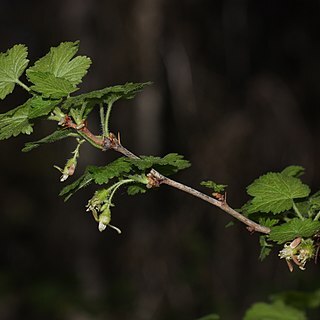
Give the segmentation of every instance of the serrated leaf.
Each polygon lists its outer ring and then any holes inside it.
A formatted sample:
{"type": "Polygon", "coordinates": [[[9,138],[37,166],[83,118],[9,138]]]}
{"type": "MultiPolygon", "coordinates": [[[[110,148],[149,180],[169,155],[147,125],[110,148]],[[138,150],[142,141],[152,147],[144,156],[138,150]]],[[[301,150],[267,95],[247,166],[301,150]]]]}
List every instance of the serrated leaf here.
{"type": "Polygon", "coordinates": [[[276,225],[279,221],[278,219],[262,218],[259,219],[259,224],[269,228],[271,228],[276,225]]]}
{"type": "Polygon", "coordinates": [[[317,233],[320,229],[320,221],[314,221],[310,219],[301,220],[298,218],[294,218],[288,222],[281,224],[283,225],[273,227],[270,232],[269,239],[276,242],[280,244],[293,240],[298,237],[302,237],[307,238],[312,236],[317,233]]]}
{"type": "Polygon", "coordinates": [[[157,168],[165,169],[161,171],[166,171],[172,173],[189,166],[189,162],[182,159],[183,157],[177,154],[169,154],[163,158],[157,157],[143,157],[140,159],[132,159],[121,157],[110,163],[105,166],[100,167],[92,166],[88,167],[84,175],[76,181],[62,190],[60,195],[65,196],[67,195],[66,200],[70,198],[75,192],[93,182],[100,185],[103,184],[107,184],[111,179],[118,178],[126,178],[133,179],[140,183],[144,184],[147,182],[144,175],[145,171],[151,168],[157,168]]]}
{"type": "Polygon", "coordinates": [[[18,82],[19,78],[23,73],[28,64],[29,60],[25,58],[27,58],[27,46],[20,44],[18,44],[9,49],[6,53],[0,53],[0,99],[4,99],[6,96],[12,92],[14,88],[16,83],[18,82]]]}
{"type": "Polygon", "coordinates": [[[116,160],[102,167],[98,167],[92,166],[88,168],[88,172],[93,176],[94,182],[100,185],[103,184],[107,184],[110,180],[114,178],[130,172],[132,167],[130,163],[128,162],[126,158],[122,157],[121,157],[116,160]]]}
{"type": "Polygon", "coordinates": [[[44,99],[39,96],[35,96],[29,100],[30,102],[28,115],[28,119],[30,119],[30,120],[45,116],[49,114],[60,102],[62,100],[54,99],[56,100],[44,99]]]}
{"type": "Polygon", "coordinates": [[[199,184],[213,190],[213,192],[217,192],[219,193],[224,191],[227,186],[228,185],[218,184],[214,182],[209,180],[210,181],[203,181],[199,184]]]}
{"type": "Polygon", "coordinates": [[[291,209],[293,205],[293,199],[308,197],[310,192],[310,188],[298,179],[282,173],[267,173],[256,180],[249,186],[247,188],[247,193],[253,197],[250,205],[247,209],[249,213],[258,212],[258,211],[267,213],[271,212],[275,214],[291,209]]]}
{"type": "Polygon", "coordinates": [[[135,184],[133,185],[128,186],[127,191],[128,195],[135,195],[139,193],[145,193],[147,191],[143,185],[135,184]]]}
{"type": "Polygon", "coordinates": [[[79,41],[74,42],[62,42],[59,46],[51,48],[49,53],[35,62],[35,65],[27,70],[28,77],[32,73],[37,72],[44,73],[48,73],[52,74],[55,78],[62,78],[66,80],[71,83],[74,87],[81,82],[83,77],[86,73],[91,63],[91,59],[85,56],[78,56],[73,58],[77,52],[79,48],[79,41]]]}
{"type": "Polygon", "coordinates": [[[292,165],[287,167],[286,167],[281,173],[289,176],[298,178],[299,177],[304,174],[305,168],[301,167],[303,166],[292,165]]]}
{"type": "Polygon", "coordinates": [[[307,320],[305,313],[299,310],[289,306],[279,301],[272,304],[262,303],[255,303],[246,313],[243,319],[246,320],[307,320]]]}
{"type": "Polygon", "coordinates": [[[24,152],[28,152],[38,147],[42,144],[51,143],[64,139],[68,137],[73,137],[77,136],[77,134],[68,129],[59,129],[57,130],[51,134],[37,141],[31,142],[26,143],[24,148],[21,150],[24,152]]]}
{"type": "Polygon", "coordinates": [[[133,98],[134,96],[146,86],[152,84],[149,82],[144,83],[127,83],[123,85],[118,85],[110,87],[105,88],[100,90],[96,90],[91,92],[68,98],[63,104],[62,108],[67,111],[71,108],[81,107],[81,106],[85,105],[90,108],[101,103],[107,103],[105,104],[113,103],[120,98],[129,99],[133,98]]]}
{"type": "Polygon", "coordinates": [[[32,125],[28,120],[29,106],[28,102],[0,116],[0,140],[8,139],[13,136],[14,137],[20,134],[31,134],[33,130],[32,125]]]}
{"type": "Polygon", "coordinates": [[[162,158],[153,156],[140,156],[140,159],[130,159],[129,161],[136,167],[140,170],[143,171],[153,168],[158,171],[162,174],[166,175],[170,175],[184,169],[189,167],[190,165],[189,161],[185,160],[181,155],[174,153],[170,153],[162,158]]]}
{"type": "Polygon", "coordinates": [[[66,79],[61,77],[57,77],[52,74],[48,72],[28,72],[28,77],[30,81],[35,84],[30,89],[42,94],[45,97],[49,97],[54,99],[58,99],[64,97],[77,90],[78,90],[70,81],[66,79]]]}
{"type": "Polygon", "coordinates": [[[0,140],[6,139],[12,137],[14,137],[20,134],[28,134],[32,133],[33,129],[32,128],[34,119],[40,117],[47,115],[59,102],[59,100],[43,100],[40,96],[36,96],[31,98],[26,102],[22,105],[3,114],[0,114],[0,140]]]}

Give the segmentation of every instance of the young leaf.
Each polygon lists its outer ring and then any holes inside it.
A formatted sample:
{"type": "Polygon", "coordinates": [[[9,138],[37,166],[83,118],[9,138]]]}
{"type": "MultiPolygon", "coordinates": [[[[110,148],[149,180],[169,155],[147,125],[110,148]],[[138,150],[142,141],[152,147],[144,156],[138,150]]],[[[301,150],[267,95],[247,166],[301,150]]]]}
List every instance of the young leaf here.
{"type": "Polygon", "coordinates": [[[16,84],[19,80],[19,78],[23,73],[28,64],[29,60],[26,59],[27,55],[27,46],[20,44],[18,44],[9,49],[6,53],[0,53],[0,99],[4,99],[6,96],[12,92],[16,84]]]}
{"type": "Polygon", "coordinates": [[[95,183],[100,185],[102,184],[106,184],[112,179],[116,177],[118,177],[124,174],[128,174],[131,170],[132,167],[125,157],[121,157],[103,167],[90,166],[88,169],[89,174],[90,173],[93,178],[95,183]]]}
{"type": "Polygon", "coordinates": [[[258,211],[267,213],[271,212],[275,214],[291,209],[293,205],[293,199],[307,197],[310,192],[310,188],[304,184],[297,178],[292,177],[282,173],[267,173],[256,180],[249,186],[247,188],[247,193],[253,197],[250,205],[247,209],[249,213],[258,212],[258,211]]]}
{"type": "Polygon", "coordinates": [[[199,184],[213,190],[213,192],[220,193],[224,191],[227,186],[228,185],[218,184],[212,181],[203,181],[199,184]]]}
{"type": "Polygon", "coordinates": [[[139,184],[132,184],[134,185],[129,185],[127,189],[128,196],[129,195],[135,195],[139,193],[145,193],[147,191],[145,187],[143,185],[139,184]]]}
{"type": "Polygon", "coordinates": [[[292,165],[287,167],[281,172],[281,173],[289,176],[298,178],[299,177],[304,174],[305,169],[301,166],[292,165]]]}
{"type": "Polygon", "coordinates": [[[62,107],[64,110],[68,111],[72,108],[82,107],[84,104],[88,108],[92,108],[92,107],[100,104],[101,103],[113,103],[120,98],[129,99],[134,98],[135,94],[142,90],[144,87],[152,83],[148,82],[146,83],[127,83],[123,85],[118,85],[110,87],[105,88],[100,90],[96,90],[91,92],[68,98],[64,103],[62,107]]]}
{"type": "Polygon", "coordinates": [[[305,313],[299,310],[289,306],[280,301],[276,301],[276,302],[271,304],[263,303],[256,303],[252,305],[250,309],[248,309],[243,319],[246,320],[264,320],[262,319],[269,320],[307,320],[305,313]]]}
{"type": "Polygon", "coordinates": [[[91,59],[85,56],[78,56],[73,58],[77,52],[79,48],[79,41],[74,42],[62,42],[59,46],[51,48],[49,53],[37,61],[36,61],[34,66],[29,68],[27,71],[27,75],[34,72],[47,73],[51,74],[57,78],[62,78],[68,80],[74,87],[81,82],[83,77],[86,73],[91,64],[91,59]]]}
{"type": "Polygon", "coordinates": [[[38,147],[42,144],[51,143],[64,139],[68,137],[74,137],[78,136],[77,134],[73,132],[69,129],[58,129],[51,134],[37,141],[31,142],[26,143],[24,148],[21,150],[24,152],[28,152],[38,147]]]}
{"type": "Polygon", "coordinates": [[[128,159],[137,169],[143,172],[149,169],[154,168],[162,174],[166,175],[170,175],[184,169],[189,167],[190,165],[189,161],[185,160],[181,155],[174,153],[170,153],[163,157],[164,158],[159,157],[149,156],[140,156],[140,159],[128,159]]]}
{"type": "Polygon", "coordinates": [[[317,233],[320,229],[320,222],[311,220],[312,219],[300,220],[299,218],[295,218],[279,226],[274,226],[276,227],[271,228],[271,232],[269,236],[269,239],[276,242],[280,244],[293,240],[298,237],[303,237],[305,238],[310,237],[317,233]]]}

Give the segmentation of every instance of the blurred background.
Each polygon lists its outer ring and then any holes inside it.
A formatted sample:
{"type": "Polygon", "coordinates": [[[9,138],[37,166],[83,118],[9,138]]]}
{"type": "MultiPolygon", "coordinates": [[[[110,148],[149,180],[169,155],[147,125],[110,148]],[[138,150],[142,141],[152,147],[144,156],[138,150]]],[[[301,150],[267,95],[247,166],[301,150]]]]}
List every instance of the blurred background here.
{"type": "MultiPolygon", "coordinates": [[[[257,1],[241,0],[65,0],[45,1],[1,0],[0,27],[0,52],[17,43],[25,43],[29,48],[29,58],[33,62],[62,41],[81,40],[80,53],[92,57],[93,64],[79,92],[83,92],[129,81],[152,81],[153,85],[132,100],[117,103],[113,113],[111,127],[113,132],[121,132],[122,143],[136,154],[157,155],[179,152],[192,162],[192,167],[176,176],[177,180],[197,188],[202,180],[210,179],[228,185],[228,203],[236,209],[248,200],[244,188],[260,175],[268,171],[278,171],[291,164],[301,165],[307,168],[305,180],[316,192],[320,186],[319,158],[320,46],[319,35],[320,1],[282,0],[257,1]]],[[[0,320],[39,319],[84,320],[99,319],[148,320],[195,319],[209,313],[216,313],[229,320],[241,319],[245,311],[255,301],[266,301],[271,293],[289,290],[314,290],[320,287],[317,265],[309,264],[307,270],[289,273],[285,262],[279,260],[275,253],[262,263],[258,259],[259,253],[258,234],[250,235],[242,224],[224,228],[233,219],[214,207],[167,187],[134,197],[121,193],[117,196],[112,222],[124,232],[120,236],[110,228],[100,234],[92,217],[85,212],[85,206],[95,188],[85,189],[65,203],[57,196],[62,186],[53,164],[63,166],[75,146],[72,140],[42,147],[30,153],[20,152],[25,142],[43,137],[53,130],[52,124],[40,123],[31,137],[21,136],[1,143],[0,172],[0,320]]],[[[79,176],[87,164],[105,164],[118,156],[112,152],[104,154],[86,145],[81,151],[80,164],[75,176],[79,176]]],[[[26,96],[22,89],[16,88],[14,93],[0,103],[2,113],[24,102],[26,96]]],[[[90,126],[96,133],[99,127],[93,118],[90,126]]]]}

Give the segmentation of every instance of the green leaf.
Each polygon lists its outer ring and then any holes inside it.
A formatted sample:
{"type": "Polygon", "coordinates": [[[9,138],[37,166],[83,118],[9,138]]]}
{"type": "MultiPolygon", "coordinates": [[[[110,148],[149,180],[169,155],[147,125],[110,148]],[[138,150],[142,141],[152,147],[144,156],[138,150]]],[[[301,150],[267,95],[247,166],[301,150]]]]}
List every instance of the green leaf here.
{"type": "Polygon", "coordinates": [[[140,159],[128,159],[137,169],[144,172],[149,169],[153,168],[158,171],[162,174],[166,175],[170,175],[186,168],[190,167],[189,161],[185,160],[181,155],[174,153],[170,153],[162,158],[153,156],[140,156],[140,159]]]}
{"type": "Polygon", "coordinates": [[[220,193],[224,191],[227,186],[228,185],[218,184],[212,181],[203,181],[199,184],[213,190],[213,192],[220,193]]]}
{"type": "Polygon", "coordinates": [[[307,320],[305,313],[298,310],[292,307],[285,305],[282,301],[278,301],[272,304],[262,303],[255,303],[246,313],[243,319],[246,320],[307,320]]]}
{"type": "Polygon", "coordinates": [[[127,162],[125,157],[121,157],[103,167],[92,166],[88,166],[84,174],[78,179],[71,184],[62,189],[59,195],[61,196],[65,196],[65,202],[77,191],[87,186],[93,182],[100,185],[102,184],[106,184],[112,179],[123,175],[130,172],[131,168],[131,163],[127,162]]]}
{"type": "Polygon", "coordinates": [[[18,44],[9,49],[6,53],[0,53],[0,99],[4,99],[6,96],[12,92],[16,84],[19,80],[19,78],[23,73],[28,64],[29,60],[25,58],[27,58],[27,46],[20,44],[18,44]]]}
{"type": "Polygon", "coordinates": [[[279,226],[274,226],[276,227],[271,228],[271,232],[269,236],[269,239],[281,244],[285,242],[290,241],[298,237],[303,237],[305,238],[310,237],[317,233],[320,229],[320,222],[311,220],[312,219],[300,220],[299,218],[295,218],[279,226]]]}
{"type": "Polygon", "coordinates": [[[102,184],[106,184],[112,179],[120,176],[131,171],[131,165],[127,160],[125,157],[121,157],[116,160],[110,163],[105,166],[101,167],[89,166],[88,171],[92,176],[94,180],[95,183],[100,185],[102,184]]]}
{"type": "Polygon", "coordinates": [[[123,85],[118,85],[94,91],[76,96],[67,98],[62,107],[64,110],[68,111],[72,108],[81,107],[85,104],[87,108],[92,108],[92,107],[100,104],[101,103],[107,103],[105,104],[113,103],[120,98],[129,99],[134,98],[135,94],[142,90],[144,87],[151,84],[152,83],[148,82],[144,83],[127,83],[123,85]]]}
{"type": "Polygon", "coordinates": [[[276,225],[279,221],[278,219],[262,218],[259,219],[259,224],[269,228],[271,228],[276,225]]]}
{"type": "Polygon", "coordinates": [[[128,186],[127,191],[128,195],[135,195],[139,193],[145,193],[147,191],[145,187],[143,185],[139,184],[133,184],[135,185],[130,185],[128,186]]]}
{"type": "Polygon", "coordinates": [[[301,167],[303,166],[292,165],[287,167],[281,172],[281,173],[289,176],[298,178],[299,177],[304,174],[305,168],[301,167]]]}
{"type": "Polygon", "coordinates": [[[62,42],[59,46],[51,48],[49,53],[37,61],[36,60],[35,65],[27,70],[28,77],[32,73],[37,72],[44,73],[48,73],[52,74],[55,78],[62,78],[66,80],[71,83],[74,87],[78,84],[81,83],[82,79],[87,72],[91,64],[91,59],[85,56],[78,56],[73,58],[77,52],[79,48],[79,41],[74,42],[62,42]]]}
{"type": "Polygon", "coordinates": [[[64,139],[68,137],[74,137],[78,135],[72,131],[68,129],[58,129],[51,134],[37,141],[31,142],[26,143],[24,148],[21,150],[24,152],[28,152],[38,147],[42,144],[51,143],[64,139]]]}
{"type": "Polygon", "coordinates": [[[293,199],[308,197],[310,192],[310,188],[298,179],[282,173],[267,173],[256,180],[249,186],[247,188],[247,193],[253,197],[250,205],[247,209],[249,213],[258,212],[258,211],[267,213],[271,212],[275,214],[291,209],[293,205],[293,199]]]}
{"type": "Polygon", "coordinates": [[[48,97],[55,99],[61,98],[66,96],[75,91],[78,90],[69,80],[60,77],[56,77],[52,74],[48,72],[28,72],[28,77],[31,82],[36,85],[31,86],[31,89],[37,92],[42,94],[43,96],[48,97]]]}
{"type": "Polygon", "coordinates": [[[45,99],[39,96],[35,96],[29,100],[30,103],[29,108],[28,119],[32,120],[33,119],[39,118],[47,115],[59,104],[61,100],[53,100],[45,99]]]}
{"type": "Polygon", "coordinates": [[[59,102],[59,100],[45,100],[38,96],[36,96],[31,98],[24,104],[3,114],[0,114],[0,140],[6,139],[21,134],[31,134],[33,130],[32,128],[33,124],[32,120],[46,115],[52,111],[59,102]]]}
{"type": "Polygon", "coordinates": [[[261,248],[259,258],[260,261],[263,261],[270,253],[273,246],[273,245],[267,242],[267,236],[265,235],[263,235],[259,237],[259,241],[261,248]]]}
{"type": "MultiPolygon", "coordinates": [[[[75,192],[93,182],[100,185],[107,184],[112,179],[116,178],[120,179],[125,178],[133,179],[139,183],[143,184],[147,183],[144,173],[151,168],[156,168],[161,172],[172,173],[189,166],[189,162],[182,159],[183,157],[177,154],[169,154],[162,158],[149,156],[148,157],[144,156],[140,159],[132,159],[121,157],[110,163],[105,166],[98,167],[96,166],[89,166],[83,176],[73,183],[64,188],[59,195],[66,196],[66,200],[70,198],[75,192]]],[[[129,192],[133,192],[134,188],[131,188],[129,192]]]]}
{"type": "Polygon", "coordinates": [[[33,130],[32,125],[28,120],[28,118],[30,103],[28,100],[26,103],[4,114],[0,114],[0,140],[8,139],[13,136],[14,137],[20,134],[31,134],[33,130]]]}

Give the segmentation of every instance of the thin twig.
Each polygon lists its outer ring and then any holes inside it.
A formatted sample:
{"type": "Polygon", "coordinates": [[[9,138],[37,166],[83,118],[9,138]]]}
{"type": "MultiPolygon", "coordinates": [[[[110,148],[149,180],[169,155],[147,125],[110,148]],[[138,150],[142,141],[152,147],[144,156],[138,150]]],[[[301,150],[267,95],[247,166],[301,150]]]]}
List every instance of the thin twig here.
{"type": "MultiPolygon", "coordinates": [[[[229,206],[227,203],[225,198],[221,201],[207,195],[201,192],[183,184],[175,181],[161,174],[153,168],[150,172],[149,177],[153,181],[152,186],[160,186],[162,183],[182,191],[190,194],[219,208],[232,216],[236,219],[245,224],[250,232],[254,232],[254,231],[266,234],[270,233],[270,228],[261,225],[249,219],[229,206]]],[[[72,122],[71,118],[67,116],[63,125],[67,127],[75,129],[78,133],[87,138],[87,140],[91,141],[98,147],[104,151],[112,149],[120,153],[129,158],[135,159],[139,159],[139,157],[124,147],[122,145],[115,135],[111,133],[106,137],[102,138],[99,136],[95,136],[85,125],[79,128],[76,124],[72,122]]]]}
{"type": "MultiPolygon", "coordinates": [[[[251,232],[255,231],[266,234],[270,234],[270,228],[260,225],[244,216],[240,213],[235,210],[228,205],[225,200],[220,201],[201,192],[190,187],[175,181],[169,178],[164,176],[157,171],[153,169],[150,171],[151,177],[155,179],[158,185],[165,184],[190,194],[207,202],[213,205],[218,207],[238,220],[247,225],[247,229],[251,232]]],[[[139,159],[139,157],[134,154],[120,144],[120,143],[115,136],[116,135],[110,134],[109,138],[106,139],[105,149],[112,149],[130,158],[139,159]]]]}

